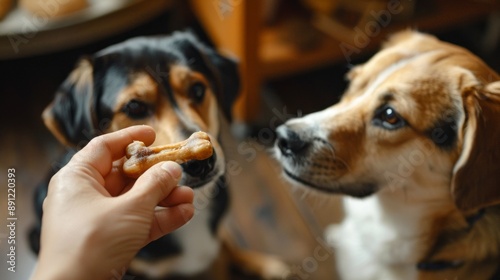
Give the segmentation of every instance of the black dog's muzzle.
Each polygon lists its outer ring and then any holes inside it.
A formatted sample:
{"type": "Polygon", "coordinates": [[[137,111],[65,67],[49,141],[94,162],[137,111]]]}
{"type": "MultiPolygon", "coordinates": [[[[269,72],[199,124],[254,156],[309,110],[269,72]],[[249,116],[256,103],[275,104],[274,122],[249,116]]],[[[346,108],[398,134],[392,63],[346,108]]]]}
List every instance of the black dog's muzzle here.
{"type": "Polygon", "coordinates": [[[184,172],[193,177],[203,180],[214,170],[216,163],[217,158],[215,150],[214,151],[212,155],[212,156],[204,160],[192,160],[182,164],[181,165],[184,171],[184,172]]]}

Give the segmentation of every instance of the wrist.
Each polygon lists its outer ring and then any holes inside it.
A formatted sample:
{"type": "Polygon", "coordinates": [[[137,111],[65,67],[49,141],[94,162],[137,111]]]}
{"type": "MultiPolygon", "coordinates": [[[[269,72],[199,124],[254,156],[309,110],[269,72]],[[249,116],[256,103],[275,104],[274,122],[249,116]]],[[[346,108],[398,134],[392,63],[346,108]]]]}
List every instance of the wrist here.
{"type": "Polygon", "coordinates": [[[32,275],[31,280],[73,280],[96,279],[101,279],[98,275],[94,275],[95,271],[92,269],[89,270],[85,260],[75,254],[72,254],[57,256],[46,254],[42,251],[39,256],[38,262],[32,275]]]}

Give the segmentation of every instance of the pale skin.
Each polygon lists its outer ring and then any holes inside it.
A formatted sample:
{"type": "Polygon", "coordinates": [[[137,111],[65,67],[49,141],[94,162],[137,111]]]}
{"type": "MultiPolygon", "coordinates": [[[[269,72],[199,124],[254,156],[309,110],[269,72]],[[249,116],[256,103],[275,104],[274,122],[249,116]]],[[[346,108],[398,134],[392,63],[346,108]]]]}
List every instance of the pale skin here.
{"type": "Polygon", "coordinates": [[[121,168],[127,145],[134,140],[142,141],[147,145],[152,144],[155,138],[155,130],[146,126],[135,126],[95,138],[74,156],[68,164],[53,176],[49,184],[48,194],[44,202],[41,238],[41,247],[38,264],[31,279],[41,280],[50,279],[114,279],[118,273],[123,273],[134,256],[143,246],[175,230],[191,219],[194,213],[192,188],[176,186],[182,174],[181,166],[173,162],[165,162],[156,164],[135,180],[124,176],[121,168]]]}

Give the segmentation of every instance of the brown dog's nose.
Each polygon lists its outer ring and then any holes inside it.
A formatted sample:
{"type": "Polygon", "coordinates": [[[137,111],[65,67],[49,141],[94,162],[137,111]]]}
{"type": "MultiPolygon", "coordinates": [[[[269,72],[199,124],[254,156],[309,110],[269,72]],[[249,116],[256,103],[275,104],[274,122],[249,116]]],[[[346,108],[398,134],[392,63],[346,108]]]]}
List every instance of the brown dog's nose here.
{"type": "Polygon", "coordinates": [[[276,144],[281,151],[285,155],[296,155],[306,150],[309,145],[309,143],[303,140],[298,133],[284,125],[280,125],[276,130],[277,136],[276,144]]]}

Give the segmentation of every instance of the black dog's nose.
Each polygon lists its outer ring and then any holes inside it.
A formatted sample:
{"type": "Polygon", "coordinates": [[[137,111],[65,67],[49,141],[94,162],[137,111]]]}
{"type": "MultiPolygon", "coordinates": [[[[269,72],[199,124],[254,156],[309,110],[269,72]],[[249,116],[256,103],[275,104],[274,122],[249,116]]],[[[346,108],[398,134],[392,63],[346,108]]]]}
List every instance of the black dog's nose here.
{"type": "Polygon", "coordinates": [[[201,179],[205,179],[210,172],[214,169],[216,161],[216,155],[215,151],[214,151],[212,156],[207,159],[203,160],[194,160],[181,164],[181,165],[186,173],[193,177],[197,177],[201,179]]]}
{"type": "Polygon", "coordinates": [[[307,148],[309,144],[305,141],[293,130],[289,128],[285,125],[281,125],[276,129],[277,135],[277,140],[276,144],[283,154],[286,155],[298,154],[303,151],[307,148]]]}

